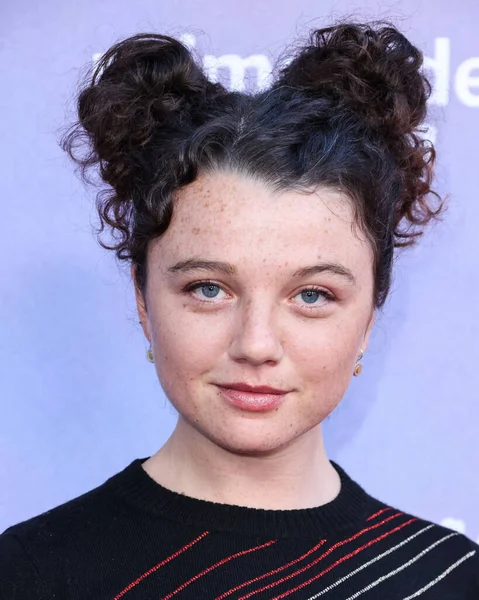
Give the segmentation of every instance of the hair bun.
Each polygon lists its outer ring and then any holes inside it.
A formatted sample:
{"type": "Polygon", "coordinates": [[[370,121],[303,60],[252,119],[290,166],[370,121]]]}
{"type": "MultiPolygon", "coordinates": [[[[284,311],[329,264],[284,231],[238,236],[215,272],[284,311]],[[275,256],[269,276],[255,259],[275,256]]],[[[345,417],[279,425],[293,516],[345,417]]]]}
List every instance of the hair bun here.
{"type": "Polygon", "coordinates": [[[311,94],[331,100],[331,114],[341,117],[345,108],[365,125],[365,135],[380,137],[385,153],[391,156],[399,169],[401,180],[395,194],[393,226],[396,246],[409,245],[422,232],[422,228],[442,210],[443,202],[431,188],[435,158],[434,146],[422,136],[419,127],[424,121],[427,110],[427,100],[431,92],[430,83],[422,72],[423,54],[392,25],[385,23],[353,24],[346,23],[312,32],[308,45],[300,50],[290,63],[279,72],[278,84],[290,86],[311,94]]]}
{"type": "Polygon", "coordinates": [[[131,197],[133,190],[145,176],[144,163],[144,154],[151,139],[155,136],[156,142],[164,133],[165,145],[183,139],[186,126],[205,118],[204,103],[213,95],[222,91],[221,86],[209,82],[187,48],[178,40],[164,35],[148,34],[138,34],[114,45],[102,56],[78,98],[78,122],[70,133],[64,138],[63,146],[77,163],[82,165],[83,171],[99,163],[101,178],[113,187],[120,198],[131,197]],[[84,139],[86,134],[88,155],[79,159],[75,156],[80,138],[84,139]]]}
{"type": "Polygon", "coordinates": [[[314,31],[307,44],[286,68],[280,71],[280,83],[328,96],[350,105],[353,110],[358,111],[373,127],[377,127],[390,134],[401,135],[410,133],[420,125],[426,114],[426,103],[431,91],[429,83],[420,71],[423,60],[422,53],[415,47],[392,25],[385,23],[371,24],[343,24],[314,31]]]}

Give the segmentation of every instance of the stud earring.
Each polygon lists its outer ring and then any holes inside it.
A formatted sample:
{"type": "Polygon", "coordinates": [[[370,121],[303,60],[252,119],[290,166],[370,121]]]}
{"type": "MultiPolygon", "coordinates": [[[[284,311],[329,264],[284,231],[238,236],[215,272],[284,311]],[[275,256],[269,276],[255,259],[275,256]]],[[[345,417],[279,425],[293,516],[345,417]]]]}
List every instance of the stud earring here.
{"type": "Polygon", "coordinates": [[[354,371],[354,376],[358,376],[361,374],[362,370],[362,364],[359,362],[362,360],[364,353],[362,349],[361,348],[360,353],[357,359],[356,365],[354,371]]]}
{"type": "Polygon", "coordinates": [[[154,359],[153,352],[151,346],[150,347],[147,351],[146,356],[147,356],[147,360],[151,363],[154,363],[154,359]]]}

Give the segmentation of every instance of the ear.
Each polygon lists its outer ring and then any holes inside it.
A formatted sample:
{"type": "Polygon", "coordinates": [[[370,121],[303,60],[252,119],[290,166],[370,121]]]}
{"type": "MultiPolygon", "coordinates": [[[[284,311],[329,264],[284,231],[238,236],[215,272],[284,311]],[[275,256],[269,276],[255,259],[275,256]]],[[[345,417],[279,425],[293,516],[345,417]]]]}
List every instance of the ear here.
{"type": "Polygon", "coordinates": [[[371,331],[372,331],[376,316],[376,310],[372,309],[371,316],[366,329],[363,343],[361,347],[363,351],[365,353],[369,343],[369,342],[371,331]]]}
{"type": "Polygon", "coordinates": [[[145,298],[143,293],[140,289],[137,283],[136,270],[132,264],[131,269],[131,275],[134,286],[137,309],[138,314],[141,325],[145,336],[149,342],[151,342],[149,322],[145,298]]]}

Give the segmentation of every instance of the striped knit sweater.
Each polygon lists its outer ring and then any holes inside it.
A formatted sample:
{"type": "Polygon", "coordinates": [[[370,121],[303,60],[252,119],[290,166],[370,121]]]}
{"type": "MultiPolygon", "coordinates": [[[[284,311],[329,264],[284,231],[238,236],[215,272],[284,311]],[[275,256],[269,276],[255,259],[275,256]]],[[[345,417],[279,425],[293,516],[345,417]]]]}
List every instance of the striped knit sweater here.
{"type": "Polygon", "coordinates": [[[321,507],[288,511],[255,509],[214,503],[185,496],[164,488],[152,480],[141,467],[142,459],[138,459],[96,489],[53,510],[10,528],[0,536],[0,600],[91,600],[230,599],[301,599],[428,600],[479,600],[479,547],[462,535],[403,513],[372,498],[337,465],[333,463],[341,478],[341,491],[333,501],[321,507]]]}

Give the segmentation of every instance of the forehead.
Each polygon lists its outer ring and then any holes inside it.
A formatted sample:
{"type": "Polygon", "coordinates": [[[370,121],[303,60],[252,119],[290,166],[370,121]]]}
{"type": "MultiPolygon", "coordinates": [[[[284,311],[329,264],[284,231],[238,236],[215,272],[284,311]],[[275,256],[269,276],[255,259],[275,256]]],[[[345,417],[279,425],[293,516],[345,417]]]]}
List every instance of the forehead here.
{"type": "Polygon", "coordinates": [[[181,190],[175,202],[172,220],[167,230],[158,242],[164,257],[177,258],[192,255],[204,258],[252,265],[259,262],[297,264],[308,263],[318,258],[342,260],[352,267],[372,261],[372,250],[359,228],[353,226],[353,210],[350,199],[343,193],[323,187],[308,193],[290,190],[279,193],[272,192],[263,182],[234,173],[206,173],[181,190]]]}

